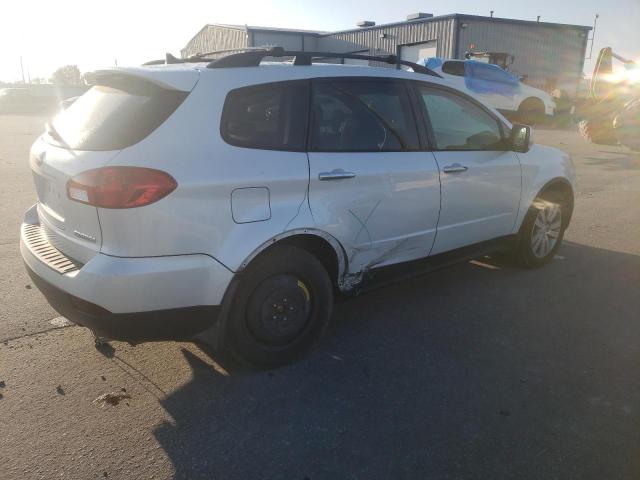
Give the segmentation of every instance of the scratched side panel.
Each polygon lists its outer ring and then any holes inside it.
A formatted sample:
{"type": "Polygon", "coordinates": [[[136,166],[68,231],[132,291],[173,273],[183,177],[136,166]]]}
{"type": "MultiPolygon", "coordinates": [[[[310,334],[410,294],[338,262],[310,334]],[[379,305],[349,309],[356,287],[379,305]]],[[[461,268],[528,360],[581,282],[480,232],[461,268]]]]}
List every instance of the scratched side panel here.
{"type": "Polygon", "coordinates": [[[348,272],[355,273],[376,266],[386,265],[428,256],[434,241],[440,207],[440,187],[438,169],[433,155],[429,152],[407,152],[327,153],[313,152],[309,154],[310,166],[309,202],[316,228],[326,231],[342,243],[348,258],[348,272]],[[319,174],[339,169],[354,173],[356,177],[340,180],[319,180],[319,174]]]}

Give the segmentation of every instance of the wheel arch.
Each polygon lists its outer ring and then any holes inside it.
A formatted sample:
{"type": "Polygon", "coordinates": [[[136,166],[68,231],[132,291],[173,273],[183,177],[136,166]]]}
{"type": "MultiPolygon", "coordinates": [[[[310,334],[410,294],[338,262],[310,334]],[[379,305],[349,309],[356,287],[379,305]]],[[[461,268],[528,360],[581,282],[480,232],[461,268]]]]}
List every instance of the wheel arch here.
{"type": "MultiPolygon", "coordinates": [[[[562,194],[566,199],[565,210],[569,214],[563,217],[566,219],[565,228],[567,228],[570,222],[573,213],[575,197],[573,187],[569,180],[563,177],[555,177],[545,183],[531,199],[526,211],[530,209],[536,199],[549,193],[556,192],[562,194]]],[[[521,228],[524,223],[524,219],[526,215],[523,215],[522,221],[520,227],[521,228]]]]}
{"type": "Polygon", "coordinates": [[[335,287],[340,288],[347,268],[347,257],[343,248],[339,241],[331,235],[321,230],[306,228],[302,228],[284,232],[277,235],[264,242],[251,253],[241,264],[238,272],[245,270],[256,258],[268,254],[269,250],[277,245],[284,245],[295,246],[305,250],[314,255],[323,265],[327,271],[335,287]]]}

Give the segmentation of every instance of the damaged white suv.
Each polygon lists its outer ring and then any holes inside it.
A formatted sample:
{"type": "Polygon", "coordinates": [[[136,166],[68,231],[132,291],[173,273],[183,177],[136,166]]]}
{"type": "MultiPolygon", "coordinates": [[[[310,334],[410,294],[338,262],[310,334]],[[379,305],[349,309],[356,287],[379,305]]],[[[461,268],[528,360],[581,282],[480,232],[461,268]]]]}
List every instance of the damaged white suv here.
{"type": "MultiPolygon", "coordinates": [[[[570,157],[561,151],[531,143],[529,127],[511,125],[498,113],[453,87],[426,68],[411,64],[415,71],[342,65],[310,65],[316,54],[269,49],[234,53],[206,63],[202,57],[174,63],[95,72],[92,88],[52,122],[31,149],[30,160],[39,201],[25,215],[21,233],[21,253],[35,283],[59,313],[101,336],[133,342],[188,338],[215,325],[219,342],[253,365],[279,365],[303,354],[316,342],[328,325],[335,293],[355,293],[395,276],[419,273],[440,265],[506,248],[526,266],[540,266],[553,258],[572,215],[574,174],[570,157]],[[295,57],[292,62],[260,63],[266,57],[295,57]]],[[[360,59],[404,63],[394,57],[349,56],[360,59]]]]}

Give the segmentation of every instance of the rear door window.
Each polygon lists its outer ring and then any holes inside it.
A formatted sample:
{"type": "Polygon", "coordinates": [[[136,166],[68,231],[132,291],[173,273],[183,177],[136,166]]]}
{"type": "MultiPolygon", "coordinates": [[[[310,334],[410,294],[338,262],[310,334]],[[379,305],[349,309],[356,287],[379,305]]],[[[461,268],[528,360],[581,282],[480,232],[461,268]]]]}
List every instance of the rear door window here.
{"type": "Polygon", "coordinates": [[[223,139],[231,145],[248,148],[290,151],[300,151],[305,149],[307,119],[308,89],[306,81],[295,81],[291,82],[282,82],[242,88],[231,91],[226,98],[222,116],[220,129],[223,139]]]}
{"type": "Polygon", "coordinates": [[[311,149],[315,151],[393,151],[416,150],[420,147],[412,108],[406,87],[402,82],[392,81],[321,81],[314,83],[312,98],[312,124],[311,149]]]}
{"type": "Polygon", "coordinates": [[[171,115],[187,96],[188,92],[163,89],[148,82],[133,79],[125,81],[119,81],[117,85],[98,85],[91,88],[53,121],[53,129],[56,139],[49,138],[50,143],[76,150],[105,151],[122,149],[141,141],[158,127],[171,115]]]}

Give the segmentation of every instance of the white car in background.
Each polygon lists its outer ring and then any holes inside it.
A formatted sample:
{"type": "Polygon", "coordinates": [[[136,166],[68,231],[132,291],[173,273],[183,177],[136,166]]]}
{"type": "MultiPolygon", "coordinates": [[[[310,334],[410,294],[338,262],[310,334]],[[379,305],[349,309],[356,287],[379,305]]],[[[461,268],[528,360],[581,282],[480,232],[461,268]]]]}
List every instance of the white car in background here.
{"type": "Polygon", "coordinates": [[[515,118],[519,121],[531,124],[541,123],[546,117],[554,116],[556,105],[554,99],[549,93],[521,82],[516,75],[504,70],[499,66],[475,60],[445,60],[435,57],[422,62],[427,66],[444,77],[451,85],[481,100],[511,118],[515,118]]]}
{"type": "MultiPolygon", "coordinates": [[[[254,365],[279,365],[298,357],[311,348],[327,328],[335,292],[354,293],[396,275],[406,276],[499,250],[509,250],[524,266],[537,267],[553,260],[573,211],[574,172],[570,157],[560,150],[531,143],[529,126],[512,125],[501,115],[415,63],[413,72],[382,68],[336,65],[311,65],[311,54],[271,48],[228,55],[209,62],[195,58],[184,63],[99,71],[90,77],[94,86],[54,120],[32,148],[29,159],[39,201],[26,212],[21,229],[20,251],[33,281],[60,314],[104,337],[132,341],[187,338],[215,325],[219,342],[243,360],[254,365]],[[293,63],[261,64],[263,57],[296,57],[293,63]]],[[[408,64],[401,60],[371,56],[374,60],[408,64]]]]}

